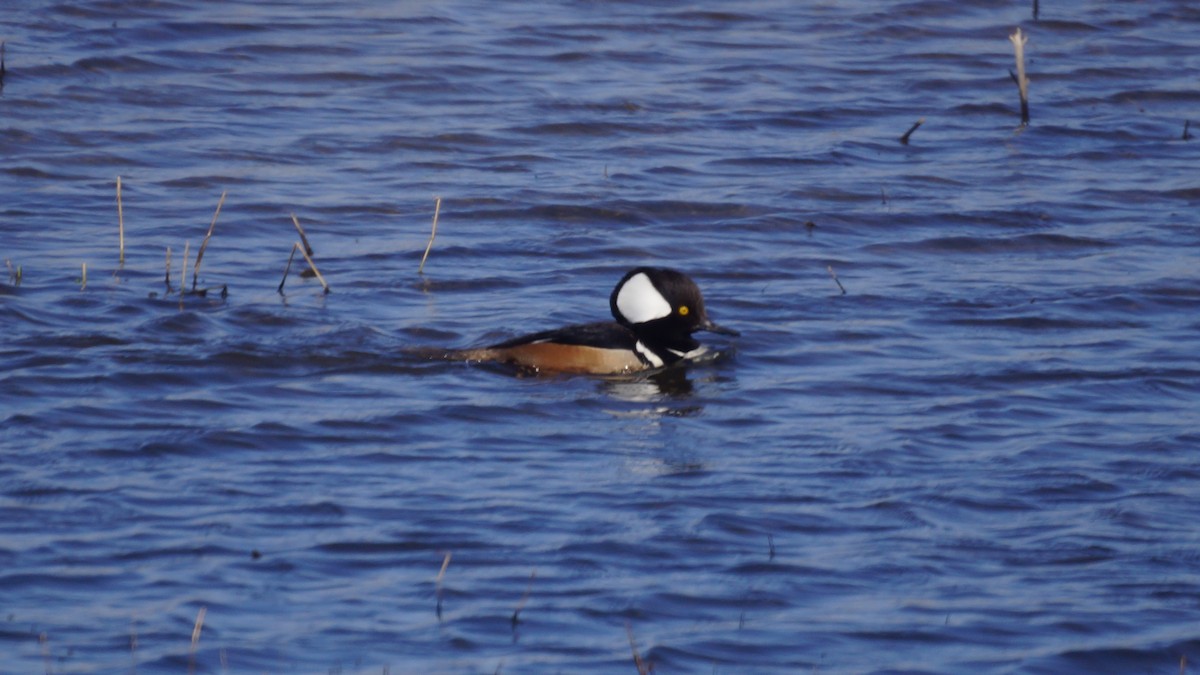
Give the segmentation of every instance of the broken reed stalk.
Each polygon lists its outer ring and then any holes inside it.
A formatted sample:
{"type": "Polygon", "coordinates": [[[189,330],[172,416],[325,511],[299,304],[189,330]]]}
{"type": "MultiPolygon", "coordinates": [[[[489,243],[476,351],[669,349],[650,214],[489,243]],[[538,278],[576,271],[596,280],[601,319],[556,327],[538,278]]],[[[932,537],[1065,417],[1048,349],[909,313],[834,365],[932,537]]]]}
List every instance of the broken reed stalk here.
{"type": "Polygon", "coordinates": [[[518,603],[514,611],[511,619],[511,623],[514,631],[519,621],[519,615],[528,601],[531,594],[532,585],[536,577],[536,568],[531,573],[529,581],[525,591],[518,603]]]}
{"type": "Polygon", "coordinates": [[[209,228],[198,251],[197,258],[193,266],[193,282],[192,291],[195,292],[198,278],[198,273],[203,256],[209,241],[212,235],[219,215],[227,195],[227,191],[223,191],[217,206],[209,228]]]}
{"type": "Polygon", "coordinates": [[[137,631],[136,626],[136,621],[135,617],[131,617],[130,626],[130,642],[131,662],[131,666],[135,672],[137,660],[136,654],[138,643],[137,631]]]}
{"type": "Polygon", "coordinates": [[[52,665],[48,643],[48,636],[46,632],[41,632],[38,637],[42,657],[45,670],[45,672],[49,675],[53,673],[52,665]]]}
{"type": "Polygon", "coordinates": [[[1190,120],[1185,120],[1185,123],[1182,135],[1182,140],[1187,141],[1194,137],[1189,133],[1190,120]]]}
{"type": "Polygon", "coordinates": [[[117,175],[116,184],[116,196],[118,213],[119,235],[119,264],[123,266],[125,258],[125,243],[123,221],[123,210],[121,189],[122,185],[121,177],[117,175]]]}
{"type": "Polygon", "coordinates": [[[325,294],[329,294],[330,290],[329,286],[317,268],[314,261],[304,248],[300,246],[299,242],[294,243],[293,251],[298,247],[302,254],[317,278],[322,284],[325,294]]]}
{"type": "Polygon", "coordinates": [[[166,263],[165,282],[167,289],[166,293],[170,293],[170,276],[172,259],[171,258],[171,246],[166,246],[166,263]]]}
{"type": "Polygon", "coordinates": [[[835,282],[841,291],[842,296],[846,294],[846,290],[838,278],[836,274],[831,265],[827,265],[827,270],[831,277],[835,282]]]}
{"type": "Polygon", "coordinates": [[[298,219],[294,213],[291,214],[292,221],[300,236],[301,241],[303,244],[304,249],[310,256],[313,255],[313,250],[308,241],[305,233],[298,220],[298,219]]]}
{"type": "Polygon", "coordinates": [[[87,264],[85,261],[82,265],[81,291],[86,289],[87,281],[87,264]]]}
{"type": "Polygon", "coordinates": [[[639,675],[648,675],[651,671],[647,665],[642,659],[637,647],[630,622],[626,622],[627,635],[631,649],[634,663],[638,671],[639,675]]]}
{"type": "Polygon", "coordinates": [[[284,286],[291,267],[298,244],[294,243],[290,253],[288,262],[285,268],[285,271],[276,292],[282,295],[284,286]]]}
{"type": "Polygon", "coordinates": [[[190,242],[185,242],[181,272],[181,284],[179,292],[179,309],[182,310],[184,306],[184,302],[187,268],[189,253],[190,242]]]}
{"type": "Polygon", "coordinates": [[[433,219],[431,235],[419,266],[418,274],[423,274],[423,268],[436,236],[436,232],[438,217],[440,210],[441,196],[436,197],[435,208],[435,212],[433,219]]]}
{"type": "Polygon", "coordinates": [[[925,122],[925,118],[919,118],[900,138],[900,142],[904,145],[908,145],[910,136],[925,122]]]}
{"type": "Polygon", "coordinates": [[[204,605],[199,609],[192,633],[189,654],[188,674],[191,675],[195,672],[195,660],[198,644],[206,613],[206,607],[204,605]]]}
{"type": "Polygon", "coordinates": [[[436,614],[439,621],[442,619],[442,582],[449,564],[452,556],[452,552],[446,552],[441,568],[435,580],[436,610],[436,614]]]}
{"type": "Polygon", "coordinates": [[[1024,48],[1028,41],[1027,36],[1018,28],[1009,38],[1014,47],[1017,72],[1014,78],[1018,86],[1021,106],[1021,126],[1027,126],[1030,120],[1028,100],[1028,79],[1026,75],[1024,52],[1024,48]]]}

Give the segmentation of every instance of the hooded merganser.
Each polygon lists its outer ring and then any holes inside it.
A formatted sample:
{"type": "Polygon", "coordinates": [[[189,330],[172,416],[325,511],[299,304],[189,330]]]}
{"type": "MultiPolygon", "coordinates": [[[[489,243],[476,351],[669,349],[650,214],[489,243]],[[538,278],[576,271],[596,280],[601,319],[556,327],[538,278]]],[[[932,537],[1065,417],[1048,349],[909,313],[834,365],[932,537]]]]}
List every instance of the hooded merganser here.
{"type": "Polygon", "coordinates": [[[463,350],[447,354],[450,358],[507,363],[535,371],[600,374],[618,374],[663,367],[698,357],[707,350],[691,336],[694,332],[707,331],[736,336],[738,332],[715,324],[707,317],[700,289],[687,275],[671,269],[639,267],[624,275],[610,295],[610,308],[615,321],[580,324],[523,336],[484,348],[463,350]]]}

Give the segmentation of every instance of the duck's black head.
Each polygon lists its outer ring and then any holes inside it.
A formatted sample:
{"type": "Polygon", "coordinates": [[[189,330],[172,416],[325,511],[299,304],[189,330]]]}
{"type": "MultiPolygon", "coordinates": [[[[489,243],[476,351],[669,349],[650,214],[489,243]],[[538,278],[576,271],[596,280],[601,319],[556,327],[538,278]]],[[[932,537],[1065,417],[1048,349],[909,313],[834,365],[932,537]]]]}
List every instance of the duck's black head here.
{"type": "Polygon", "coordinates": [[[661,365],[676,362],[701,346],[693,337],[692,333],[706,331],[735,335],[739,333],[713,323],[707,316],[702,295],[697,285],[686,274],[667,268],[640,267],[629,271],[615,287],[610,297],[610,308],[615,319],[635,333],[641,345],[658,357],[661,365]]]}

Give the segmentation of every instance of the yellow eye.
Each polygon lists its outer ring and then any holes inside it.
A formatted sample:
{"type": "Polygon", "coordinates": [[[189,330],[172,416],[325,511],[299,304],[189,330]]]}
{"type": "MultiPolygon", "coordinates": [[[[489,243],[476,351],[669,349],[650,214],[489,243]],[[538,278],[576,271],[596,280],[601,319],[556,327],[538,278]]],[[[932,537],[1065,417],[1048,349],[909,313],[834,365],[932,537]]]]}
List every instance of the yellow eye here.
{"type": "Polygon", "coordinates": [[[679,307],[678,311],[679,315],[683,316],[687,316],[690,310],[689,310],[688,306],[684,305],[679,307]]]}

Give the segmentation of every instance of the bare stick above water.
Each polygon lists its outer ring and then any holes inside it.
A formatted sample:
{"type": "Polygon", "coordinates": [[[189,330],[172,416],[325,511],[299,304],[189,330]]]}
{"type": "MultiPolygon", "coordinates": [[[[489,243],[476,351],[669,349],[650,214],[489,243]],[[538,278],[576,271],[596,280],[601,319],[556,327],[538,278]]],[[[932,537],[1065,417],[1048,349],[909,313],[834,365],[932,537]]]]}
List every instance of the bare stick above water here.
{"type": "Polygon", "coordinates": [[[1185,123],[1182,136],[1182,140],[1187,141],[1194,137],[1189,133],[1190,120],[1185,120],[1185,123]]]}
{"type": "Polygon", "coordinates": [[[185,248],[183,254],[183,258],[181,272],[181,286],[179,290],[179,309],[182,310],[184,305],[185,288],[186,282],[186,277],[188,262],[190,242],[185,242],[185,248]]]}
{"type": "Polygon", "coordinates": [[[627,635],[630,645],[634,663],[639,675],[648,675],[652,671],[643,660],[638,650],[631,625],[628,621],[626,624],[627,635]]]}
{"type": "Polygon", "coordinates": [[[1018,28],[1009,38],[1014,47],[1017,72],[1014,78],[1018,86],[1021,106],[1021,126],[1027,126],[1030,120],[1028,100],[1028,79],[1026,74],[1024,48],[1028,41],[1027,36],[1023,32],[1018,28]]]}
{"type": "Polygon", "coordinates": [[[319,271],[310,255],[297,242],[295,248],[299,248],[302,254],[313,272],[322,285],[326,295],[330,292],[329,286],[319,271]]]}
{"type": "Polygon", "coordinates": [[[418,274],[423,274],[423,268],[436,236],[438,217],[440,210],[441,196],[436,197],[435,212],[433,219],[431,235],[419,266],[418,274]]]}
{"type": "Polygon", "coordinates": [[[166,269],[165,275],[166,293],[170,293],[170,278],[172,258],[171,253],[171,246],[166,246],[166,261],[165,265],[166,269]]]}
{"type": "Polygon", "coordinates": [[[118,213],[119,229],[119,264],[123,266],[125,258],[125,243],[123,222],[122,187],[121,177],[117,175],[116,184],[116,196],[118,213]]]}
{"type": "Polygon", "coordinates": [[[203,606],[199,609],[192,633],[189,651],[189,658],[188,673],[191,675],[195,670],[195,660],[198,644],[206,613],[206,607],[203,606]]]}
{"type": "Polygon", "coordinates": [[[292,244],[292,255],[288,255],[288,267],[283,268],[283,279],[280,280],[280,287],[278,287],[278,291],[282,296],[283,292],[283,285],[288,282],[288,275],[289,271],[292,271],[292,259],[296,257],[296,245],[292,244]]]}
{"type": "Polygon", "coordinates": [[[827,265],[827,270],[832,279],[833,279],[841,291],[842,296],[846,294],[846,290],[838,278],[836,274],[831,265],[827,265]]]}
{"type": "Polygon", "coordinates": [[[536,568],[531,573],[528,584],[523,595],[516,606],[511,619],[511,623],[514,631],[519,621],[519,614],[527,603],[531,594],[532,585],[536,577],[536,568]]]}
{"type": "Polygon", "coordinates": [[[82,266],[81,291],[86,289],[87,281],[87,264],[85,261],[82,266]]]}
{"type": "Polygon", "coordinates": [[[437,617],[440,621],[442,617],[442,582],[449,564],[452,556],[452,552],[446,552],[441,568],[435,580],[436,610],[437,617]]]}
{"type": "Polygon", "coordinates": [[[291,217],[293,223],[298,232],[305,251],[311,256],[314,252],[308,241],[304,230],[301,226],[296,215],[292,212],[291,217]]]}
{"type": "Polygon", "coordinates": [[[217,206],[209,228],[198,251],[197,258],[193,267],[193,282],[192,291],[196,291],[198,273],[203,256],[216,224],[218,217],[227,195],[227,191],[223,191],[217,206]]]}
{"type": "Polygon", "coordinates": [[[900,138],[900,142],[904,145],[908,145],[910,136],[925,122],[925,118],[919,118],[900,138]]]}

